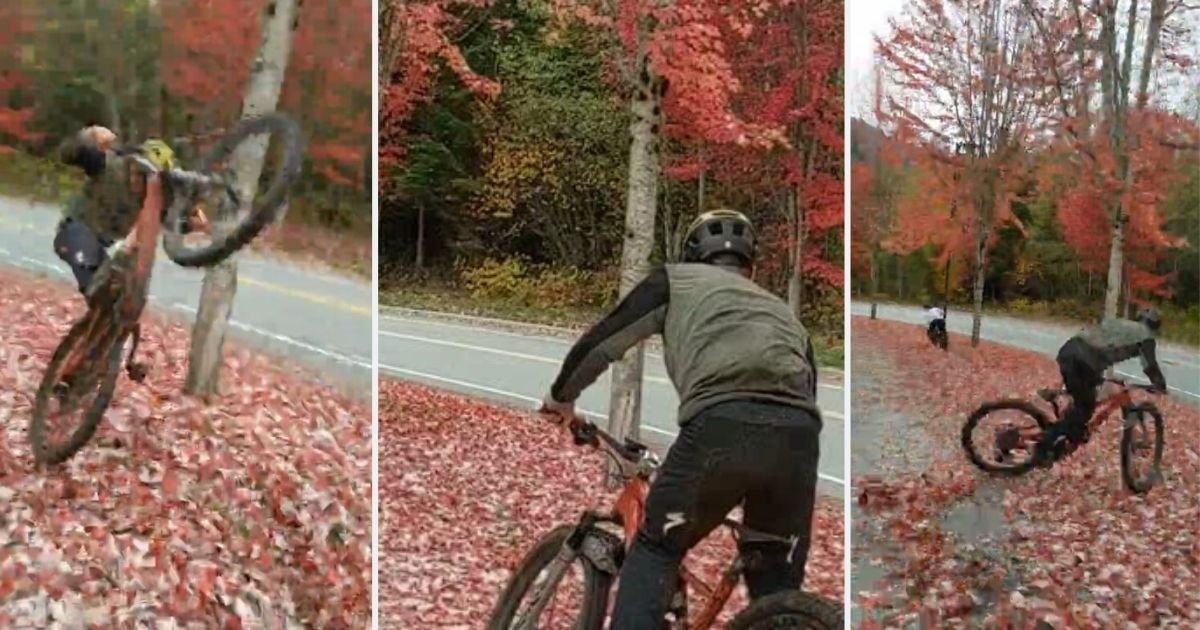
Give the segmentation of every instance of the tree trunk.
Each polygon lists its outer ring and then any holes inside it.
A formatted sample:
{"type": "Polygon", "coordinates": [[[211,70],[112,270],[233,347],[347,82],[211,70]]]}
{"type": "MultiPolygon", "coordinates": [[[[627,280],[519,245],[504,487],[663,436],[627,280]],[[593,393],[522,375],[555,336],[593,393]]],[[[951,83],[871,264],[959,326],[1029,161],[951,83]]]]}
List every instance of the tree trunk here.
{"type": "Polygon", "coordinates": [[[790,214],[793,218],[793,242],[791,248],[791,259],[792,267],[788,285],[788,302],[792,311],[799,320],[803,302],[803,263],[805,231],[804,218],[796,189],[791,187],[787,193],[787,202],[790,207],[790,214]]]}
{"type": "Polygon", "coordinates": [[[976,270],[973,291],[974,304],[973,309],[973,318],[971,340],[972,347],[979,346],[981,328],[982,312],[982,306],[984,287],[986,263],[986,231],[977,238],[976,255],[976,270]]]}
{"type": "MultiPolygon", "coordinates": [[[[219,375],[223,353],[223,343],[237,284],[237,263],[232,258],[207,270],[203,281],[198,311],[193,331],[185,389],[186,393],[206,396],[218,393],[219,375]]],[[[259,116],[274,111],[279,98],[290,54],[293,34],[298,22],[300,0],[272,0],[263,9],[260,42],[251,70],[242,109],[243,117],[259,116]]],[[[267,138],[259,136],[242,143],[230,159],[230,167],[236,175],[241,198],[252,204],[267,149],[267,138]]],[[[215,232],[229,229],[229,223],[237,217],[221,217],[212,228],[215,232]]]]}
{"type": "MultiPolygon", "coordinates": [[[[659,165],[657,146],[661,109],[661,85],[646,56],[643,52],[639,60],[631,109],[632,114],[625,227],[618,298],[622,298],[645,277],[652,249],[655,227],[659,165]]],[[[638,437],[644,352],[644,344],[640,343],[612,366],[612,374],[608,429],[616,437],[638,437]]]]}
{"type": "Polygon", "coordinates": [[[873,320],[877,319],[877,308],[878,302],[877,298],[879,287],[879,275],[878,271],[879,259],[879,255],[877,251],[872,249],[871,257],[870,280],[871,284],[870,293],[870,319],[873,320]]]}
{"type": "Polygon", "coordinates": [[[898,297],[902,302],[904,299],[904,290],[903,257],[899,254],[894,255],[896,276],[896,284],[898,297]]]}
{"type": "Polygon", "coordinates": [[[697,204],[697,215],[702,214],[705,210],[706,178],[707,172],[706,168],[700,172],[698,179],[697,204]]]}
{"type": "Polygon", "coordinates": [[[425,215],[425,209],[424,204],[418,204],[418,211],[417,232],[416,245],[416,252],[415,265],[418,270],[424,269],[424,257],[425,215]]]}

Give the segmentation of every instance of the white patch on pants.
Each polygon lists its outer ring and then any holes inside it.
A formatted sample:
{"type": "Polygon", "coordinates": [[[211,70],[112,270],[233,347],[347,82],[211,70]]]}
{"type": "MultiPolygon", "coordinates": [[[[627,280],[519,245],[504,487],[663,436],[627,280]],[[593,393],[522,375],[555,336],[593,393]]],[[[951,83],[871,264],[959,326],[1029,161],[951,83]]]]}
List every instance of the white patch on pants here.
{"type": "Polygon", "coordinates": [[[685,524],[686,520],[682,512],[672,512],[666,514],[666,522],[663,527],[663,535],[667,534],[669,530],[677,526],[685,524]]]}

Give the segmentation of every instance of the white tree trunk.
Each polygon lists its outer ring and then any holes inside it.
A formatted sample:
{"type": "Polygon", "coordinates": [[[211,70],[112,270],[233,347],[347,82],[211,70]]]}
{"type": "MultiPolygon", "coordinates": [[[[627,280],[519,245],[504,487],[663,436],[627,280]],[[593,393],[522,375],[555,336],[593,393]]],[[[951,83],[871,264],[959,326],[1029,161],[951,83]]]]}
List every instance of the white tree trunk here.
{"type": "MultiPolygon", "coordinates": [[[[207,270],[204,277],[197,316],[193,331],[185,389],[188,393],[208,396],[218,392],[220,370],[223,354],[223,343],[237,285],[237,263],[232,259],[207,270]]],[[[279,99],[292,46],[292,36],[298,21],[300,0],[272,0],[263,8],[260,43],[251,70],[242,109],[242,117],[254,117],[274,111],[279,99]]],[[[250,204],[255,197],[268,145],[267,138],[261,136],[242,143],[230,159],[230,167],[236,175],[240,196],[250,204]]],[[[216,232],[229,229],[229,221],[237,217],[223,217],[211,228],[216,232]]]]}
{"type": "MultiPolygon", "coordinates": [[[[657,143],[661,113],[661,97],[658,80],[644,54],[639,63],[632,107],[631,137],[624,239],[620,274],[619,297],[623,298],[647,275],[655,228],[659,166],[657,143]]],[[[638,437],[644,350],[643,344],[639,344],[613,365],[608,427],[611,433],[619,437],[638,437]]]]}
{"type": "Polygon", "coordinates": [[[976,248],[976,271],[973,292],[974,303],[973,308],[973,317],[971,341],[972,347],[977,347],[980,340],[982,313],[982,306],[986,266],[986,255],[987,233],[986,231],[978,237],[976,248]]]}

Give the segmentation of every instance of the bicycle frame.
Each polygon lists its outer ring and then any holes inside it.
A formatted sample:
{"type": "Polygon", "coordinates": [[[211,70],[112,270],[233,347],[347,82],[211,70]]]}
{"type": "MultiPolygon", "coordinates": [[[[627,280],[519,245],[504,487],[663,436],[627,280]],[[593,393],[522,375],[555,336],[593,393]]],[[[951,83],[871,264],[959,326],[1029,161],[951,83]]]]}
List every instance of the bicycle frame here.
{"type": "MultiPolygon", "coordinates": [[[[156,253],[156,241],[161,231],[164,197],[161,173],[149,173],[146,179],[143,204],[130,234],[121,245],[123,249],[105,263],[108,267],[104,274],[98,274],[96,279],[104,283],[96,286],[85,317],[90,322],[86,338],[93,338],[94,334],[109,332],[111,337],[97,346],[101,357],[106,356],[113,344],[121,342],[128,333],[134,336],[127,364],[131,364],[140,340],[140,330],[137,323],[146,305],[150,273],[156,253]],[[100,330],[105,309],[111,309],[119,313],[123,322],[134,322],[106,331],[100,330]]],[[[73,374],[85,358],[81,352],[69,356],[63,371],[64,376],[73,374]]],[[[83,344],[80,349],[86,348],[90,344],[83,344]]]]}
{"type": "MultiPolygon", "coordinates": [[[[698,593],[705,603],[693,621],[684,620],[678,627],[690,630],[705,630],[712,627],[737,585],[742,571],[742,561],[739,555],[724,571],[720,580],[715,586],[711,586],[685,566],[681,565],[677,585],[677,593],[684,593],[690,590],[698,593]]],[[[636,469],[636,465],[622,459],[622,455],[605,440],[601,440],[602,448],[619,461],[625,482],[612,507],[612,515],[622,526],[626,550],[630,548],[645,517],[645,506],[649,488],[649,475],[636,469]]],[[[732,527],[735,523],[726,519],[724,525],[732,527]]]]}
{"type": "MultiPolygon", "coordinates": [[[[1119,386],[1118,391],[1099,402],[1088,423],[1088,433],[1094,433],[1104,424],[1114,411],[1121,409],[1132,403],[1132,395],[1130,390],[1123,382],[1114,380],[1107,380],[1119,386]]],[[[1043,434],[1043,430],[1039,427],[1018,430],[1022,447],[1030,442],[1037,443],[1043,434]]],[[[1062,413],[1066,411],[1066,407],[1060,408],[1057,402],[1058,399],[1066,395],[1064,391],[1058,389],[1053,398],[1043,397],[1053,407],[1055,422],[1062,421],[1062,413]]]]}

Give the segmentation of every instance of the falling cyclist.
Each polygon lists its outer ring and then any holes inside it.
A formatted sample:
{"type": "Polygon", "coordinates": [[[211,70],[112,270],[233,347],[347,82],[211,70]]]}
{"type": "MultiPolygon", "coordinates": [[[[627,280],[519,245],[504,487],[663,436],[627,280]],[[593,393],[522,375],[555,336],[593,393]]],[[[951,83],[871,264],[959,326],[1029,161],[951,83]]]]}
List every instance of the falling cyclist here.
{"type": "Polygon", "coordinates": [[[744,575],[752,600],[800,587],[804,578],[816,488],[821,417],[815,401],[817,377],[809,335],[784,302],[751,281],[756,237],[750,221],[738,211],[718,210],[702,214],[689,228],[683,263],[658,267],[623,299],[613,312],[594,326],[571,348],[543,406],[543,412],[564,421],[572,418],[577,397],[632,346],[655,334],[662,334],[665,364],[679,395],[679,433],[648,493],[645,519],[624,562],[611,627],[634,630],[662,628],[683,557],[741,503],[746,526],[791,542],[742,542],[740,552],[751,560],[744,575]]]}
{"type": "MultiPolygon", "coordinates": [[[[107,257],[107,249],[116,242],[128,236],[140,210],[146,183],[146,175],[131,157],[136,154],[148,160],[161,170],[170,170],[175,164],[174,153],[164,141],[152,139],[132,148],[115,147],[116,135],[106,127],[91,125],[65,140],[59,148],[60,160],[66,164],[81,168],[87,177],[82,193],[72,198],[64,209],[62,218],[57,226],[53,244],[56,254],[70,266],[81,293],[87,296],[93,278],[107,257]]],[[[193,230],[207,230],[207,221],[202,211],[196,209],[187,227],[193,230]]]]}
{"type": "Polygon", "coordinates": [[[1136,356],[1140,357],[1143,370],[1157,391],[1166,392],[1167,384],[1155,356],[1156,343],[1155,336],[1161,325],[1159,313],[1155,308],[1145,308],[1139,315],[1138,320],[1106,319],[1101,324],[1085,328],[1066,342],[1058,352],[1057,359],[1065,388],[1073,399],[1062,420],[1052,425],[1039,445],[1038,459],[1044,464],[1049,464],[1088,440],[1087,424],[1097,405],[1097,389],[1103,382],[1103,372],[1113,365],[1136,356]]]}

